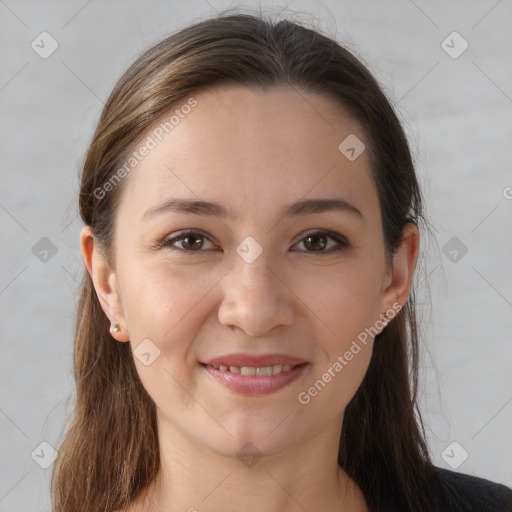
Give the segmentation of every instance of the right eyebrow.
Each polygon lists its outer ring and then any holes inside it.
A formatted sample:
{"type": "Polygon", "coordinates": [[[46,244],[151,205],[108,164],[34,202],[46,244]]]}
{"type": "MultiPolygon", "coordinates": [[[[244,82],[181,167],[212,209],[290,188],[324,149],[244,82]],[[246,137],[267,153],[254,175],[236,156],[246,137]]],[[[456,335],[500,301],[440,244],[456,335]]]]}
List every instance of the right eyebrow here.
{"type": "Polygon", "coordinates": [[[191,214],[212,216],[227,217],[229,216],[226,208],[220,203],[216,202],[190,199],[172,198],[167,200],[163,203],[146,211],[144,215],[144,218],[152,217],[163,213],[170,212],[191,214]]]}

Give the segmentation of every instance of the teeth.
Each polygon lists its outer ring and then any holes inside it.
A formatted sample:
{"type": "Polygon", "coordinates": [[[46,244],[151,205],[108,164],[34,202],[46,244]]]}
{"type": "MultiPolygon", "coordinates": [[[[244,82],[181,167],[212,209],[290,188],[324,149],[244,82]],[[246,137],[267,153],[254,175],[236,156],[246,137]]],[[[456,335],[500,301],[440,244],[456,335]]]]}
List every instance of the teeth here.
{"type": "Polygon", "coordinates": [[[271,366],[266,366],[268,367],[264,367],[258,368],[256,370],[256,375],[261,376],[267,376],[272,375],[273,371],[273,367],[271,366]]]}
{"type": "Polygon", "coordinates": [[[285,372],[289,372],[295,365],[277,365],[262,367],[239,367],[233,366],[221,365],[217,367],[213,366],[217,369],[224,372],[228,371],[234,374],[240,374],[246,376],[269,376],[274,375],[285,372]]]}

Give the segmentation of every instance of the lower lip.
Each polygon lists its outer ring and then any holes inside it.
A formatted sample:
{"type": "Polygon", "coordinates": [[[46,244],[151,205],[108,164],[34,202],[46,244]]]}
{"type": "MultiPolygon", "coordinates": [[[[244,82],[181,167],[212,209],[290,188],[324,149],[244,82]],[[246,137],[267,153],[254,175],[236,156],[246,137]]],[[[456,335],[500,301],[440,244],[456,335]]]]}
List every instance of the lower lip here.
{"type": "Polygon", "coordinates": [[[284,387],[299,378],[304,372],[309,363],[305,363],[294,367],[289,371],[269,376],[247,376],[239,374],[235,374],[228,371],[221,371],[210,365],[203,365],[207,372],[222,384],[232,390],[245,395],[264,395],[272,393],[284,387]]]}

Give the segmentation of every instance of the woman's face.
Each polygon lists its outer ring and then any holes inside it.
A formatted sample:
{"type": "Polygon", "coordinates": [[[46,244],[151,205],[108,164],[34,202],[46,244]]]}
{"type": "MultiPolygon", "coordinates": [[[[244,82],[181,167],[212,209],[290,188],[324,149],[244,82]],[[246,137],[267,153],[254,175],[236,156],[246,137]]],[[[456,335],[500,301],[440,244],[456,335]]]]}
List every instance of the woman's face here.
{"type": "Polygon", "coordinates": [[[386,266],[379,202],[371,174],[365,135],[360,125],[334,99],[285,87],[258,91],[231,84],[195,94],[196,106],[171,111],[146,134],[141,144],[151,146],[125,180],[115,223],[114,266],[105,274],[108,287],[95,284],[110,318],[121,323],[122,332],[113,334],[119,341],[130,341],[140,379],[157,407],[160,428],[229,457],[250,449],[263,454],[278,454],[313,439],[328,428],[339,432],[344,409],[360,385],[370,361],[374,333],[381,330],[380,315],[407,298],[409,276],[394,278],[386,266]],[[177,111],[179,120],[166,135],[161,126],[177,111]]]}

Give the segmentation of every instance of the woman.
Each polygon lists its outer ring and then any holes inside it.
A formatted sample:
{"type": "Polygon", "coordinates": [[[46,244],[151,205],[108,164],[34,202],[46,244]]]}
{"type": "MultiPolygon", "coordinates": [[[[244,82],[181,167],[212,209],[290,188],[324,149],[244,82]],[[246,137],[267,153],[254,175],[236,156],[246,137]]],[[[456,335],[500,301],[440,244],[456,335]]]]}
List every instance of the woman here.
{"type": "Polygon", "coordinates": [[[512,511],[512,489],[486,480],[436,468],[430,460],[421,419],[416,407],[418,337],[412,281],[419,251],[420,228],[425,225],[420,192],[406,138],[391,105],[372,76],[350,52],[322,34],[289,21],[273,22],[251,15],[225,15],[195,24],[160,42],[137,59],[115,87],[103,111],[84,164],[80,196],[82,250],[86,269],[78,310],[75,340],[76,409],[53,472],[54,512],[210,510],[289,511],[309,510],[392,511],[512,511]]]}

